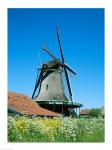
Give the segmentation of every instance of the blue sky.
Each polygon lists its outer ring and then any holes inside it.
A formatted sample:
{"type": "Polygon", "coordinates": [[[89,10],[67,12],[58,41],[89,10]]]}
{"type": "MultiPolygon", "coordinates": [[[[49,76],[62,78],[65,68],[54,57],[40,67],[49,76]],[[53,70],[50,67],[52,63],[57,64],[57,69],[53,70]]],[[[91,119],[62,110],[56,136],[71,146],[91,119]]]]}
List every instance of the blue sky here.
{"type": "Polygon", "coordinates": [[[70,76],[72,89],[74,101],[83,103],[85,108],[101,107],[104,103],[104,9],[8,9],[8,91],[14,91],[19,93],[23,93],[31,97],[34,87],[36,76],[36,70],[41,63],[51,60],[51,57],[47,55],[43,50],[42,52],[41,44],[44,43],[47,48],[52,51],[54,55],[60,58],[59,48],[57,40],[56,31],[56,25],[60,26],[60,32],[62,47],[66,63],[71,67],[78,73],[75,79],[71,74],[70,76]]]}

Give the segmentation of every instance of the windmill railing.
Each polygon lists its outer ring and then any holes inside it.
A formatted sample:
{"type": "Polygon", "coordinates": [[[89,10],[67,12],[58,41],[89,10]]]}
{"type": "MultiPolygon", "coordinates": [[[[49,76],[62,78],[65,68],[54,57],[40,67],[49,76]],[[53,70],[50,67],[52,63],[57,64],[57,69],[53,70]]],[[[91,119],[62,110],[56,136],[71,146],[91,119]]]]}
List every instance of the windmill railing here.
{"type": "Polygon", "coordinates": [[[58,101],[54,100],[56,101],[52,100],[49,100],[51,101],[36,101],[37,103],[45,105],[47,104],[52,105],[62,105],[72,107],[78,108],[79,107],[83,107],[83,104],[74,102],[72,101],[73,102],[69,101],[60,101],[62,102],[58,101]]]}

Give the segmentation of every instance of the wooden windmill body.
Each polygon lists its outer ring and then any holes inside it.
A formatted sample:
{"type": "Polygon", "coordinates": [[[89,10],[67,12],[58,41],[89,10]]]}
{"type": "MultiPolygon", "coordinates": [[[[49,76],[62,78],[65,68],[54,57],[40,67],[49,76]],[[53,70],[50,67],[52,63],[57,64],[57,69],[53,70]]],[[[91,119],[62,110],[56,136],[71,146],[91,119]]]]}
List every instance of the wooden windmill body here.
{"type": "Polygon", "coordinates": [[[45,75],[47,75],[45,79],[42,81],[41,85],[41,89],[38,96],[35,99],[35,101],[44,101],[42,100],[47,101],[68,101],[68,100],[64,92],[64,86],[62,76],[62,71],[60,67],[57,62],[53,60],[54,61],[51,61],[46,64],[47,66],[46,70],[43,71],[45,75]],[[50,69],[47,69],[48,68],[50,69]]]}

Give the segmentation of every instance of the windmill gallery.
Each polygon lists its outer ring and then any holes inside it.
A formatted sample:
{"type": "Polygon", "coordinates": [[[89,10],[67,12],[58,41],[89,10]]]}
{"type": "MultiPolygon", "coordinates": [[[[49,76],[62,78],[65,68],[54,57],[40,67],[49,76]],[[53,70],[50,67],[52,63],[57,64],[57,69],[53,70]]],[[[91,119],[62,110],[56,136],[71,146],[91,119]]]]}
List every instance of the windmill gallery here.
{"type": "MultiPolygon", "coordinates": [[[[32,100],[31,98],[29,102],[32,103],[28,106],[25,106],[28,108],[24,108],[22,111],[22,105],[20,106],[21,108],[18,108],[18,103],[16,104],[18,96],[16,93],[15,99],[11,100],[11,93],[8,97],[8,112],[11,113],[21,113],[25,112],[25,114],[30,114],[32,115],[34,113],[28,113],[29,109],[31,111],[30,105],[31,106],[33,101],[33,105],[37,105],[39,107],[35,109],[40,109],[41,108],[47,111],[44,114],[45,116],[49,116],[49,115],[46,114],[50,114],[50,116],[55,116],[55,115],[60,114],[64,116],[78,116],[79,113],[80,115],[80,109],[83,105],[80,103],[78,103],[74,102],[72,95],[72,93],[69,76],[68,73],[69,72],[73,74],[73,76],[76,76],[76,72],[65,63],[64,57],[61,45],[60,37],[58,28],[56,28],[58,42],[59,44],[59,48],[61,56],[61,61],[52,54],[47,48],[43,46],[42,48],[47,54],[51,56],[52,60],[49,61],[41,65],[39,69],[38,67],[38,71],[34,89],[32,96],[32,100]]],[[[25,101],[26,104],[29,101],[25,101]]],[[[44,115],[43,114],[42,112],[40,115],[44,115]]]]}

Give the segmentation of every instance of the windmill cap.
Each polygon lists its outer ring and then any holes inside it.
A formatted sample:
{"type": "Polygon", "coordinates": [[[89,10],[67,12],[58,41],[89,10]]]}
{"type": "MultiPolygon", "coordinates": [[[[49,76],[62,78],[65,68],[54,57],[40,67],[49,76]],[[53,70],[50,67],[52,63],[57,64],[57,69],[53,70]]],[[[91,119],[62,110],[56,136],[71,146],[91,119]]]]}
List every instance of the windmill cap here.
{"type": "Polygon", "coordinates": [[[57,65],[57,69],[58,67],[59,69],[60,65],[57,61],[53,60],[51,61],[49,61],[43,64],[42,67],[43,69],[43,67],[48,68],[49,68],[53,67],[57,65]]]}

